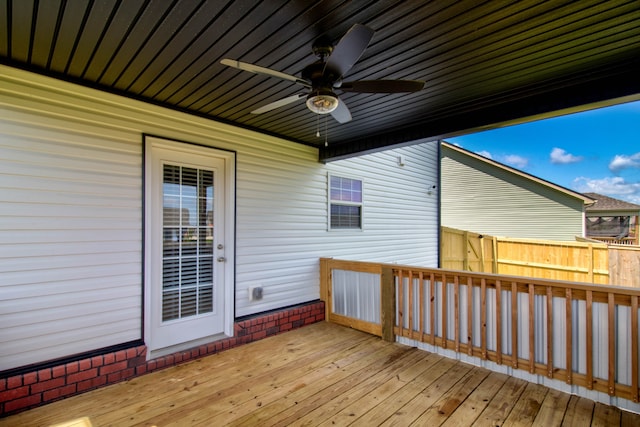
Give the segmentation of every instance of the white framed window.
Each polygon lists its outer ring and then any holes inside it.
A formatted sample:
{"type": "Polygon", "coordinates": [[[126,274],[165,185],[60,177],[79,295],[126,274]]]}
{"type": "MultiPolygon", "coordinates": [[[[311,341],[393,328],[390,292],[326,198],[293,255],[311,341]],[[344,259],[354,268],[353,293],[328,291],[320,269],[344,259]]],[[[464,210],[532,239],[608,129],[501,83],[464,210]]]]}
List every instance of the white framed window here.
{"type": "Polygon", "coordinates": [[[359,179],[328,174],[329,188],[329,230],[362,230],[363,208],[363,181],[359,179]]]}

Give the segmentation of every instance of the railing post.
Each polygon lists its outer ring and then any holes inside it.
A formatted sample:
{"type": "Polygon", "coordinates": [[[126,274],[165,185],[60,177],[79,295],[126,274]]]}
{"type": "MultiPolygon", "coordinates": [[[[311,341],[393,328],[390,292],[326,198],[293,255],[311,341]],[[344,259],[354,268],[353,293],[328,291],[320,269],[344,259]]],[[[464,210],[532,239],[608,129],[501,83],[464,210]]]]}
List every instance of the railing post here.
{"type": "Polygon", "coordinates": [[[396,321],[396,293],[394,276],[392,267],[383,265],[381,275],[381,316],[382,338],[384,341],[391,342],[395,342],[395,334],[394,330],[396,321]]]}
{"type": "Polygon", "coordinates": [[[331,310],[331,303],[330,299],[331,289],[331,276],[329,264],[331,259],[325,258],[320,258],[320,299],[324,301],[325,305],[325,320],[329,322],[331,310]]]}

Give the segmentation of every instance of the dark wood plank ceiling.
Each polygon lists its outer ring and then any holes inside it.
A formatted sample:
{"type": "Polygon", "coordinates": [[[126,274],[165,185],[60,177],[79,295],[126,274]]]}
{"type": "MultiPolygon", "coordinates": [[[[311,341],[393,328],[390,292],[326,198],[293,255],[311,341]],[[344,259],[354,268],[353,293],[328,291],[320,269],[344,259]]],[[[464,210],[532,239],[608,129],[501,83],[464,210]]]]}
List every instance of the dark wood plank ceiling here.
{"type": "Polygon", "coordinates": [[[553,1],[528,0],[514,1],[427,1],[251,0],[0,0],[0,62],[233,124],[320,148],[320,158],[329,160],[425,138],[440,138],[590,104],[640,98],[640,1],[609,0],[553,1]],[[352,111],[353,121],[342,124],[310,112],[302,101],[259,115],[249,114],[257,107],[300,92],[301,87],[289,82],[233,69],[219,63],[222,58],[236,59],[295,75],[316,59],[310,50],[314,40],[323,34],[336,41],[355,23],[365,24],[376,31],[368,49],[347,75],[347,80],[378,79],[410,79],[426,81],[425,90],[411,94],[368,94],[346,93],[339,95],[352,111]],[[324,147],[326,126],[329,145],[324,147]],[[316,137],[318,126],[323,136],[316,137]]]}

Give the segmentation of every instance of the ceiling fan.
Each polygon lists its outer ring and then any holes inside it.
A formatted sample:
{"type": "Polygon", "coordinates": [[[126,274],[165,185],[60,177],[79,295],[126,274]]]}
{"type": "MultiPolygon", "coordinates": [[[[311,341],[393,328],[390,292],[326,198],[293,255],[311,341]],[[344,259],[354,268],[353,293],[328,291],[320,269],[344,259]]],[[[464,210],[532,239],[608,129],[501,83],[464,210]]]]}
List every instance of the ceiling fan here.
{"type": "Polygon", "coordinates": [[[221,60],[222,64],[242,70],[274,77],[290,81],[305,87],[307,91],[278,100],[251,111],[252,114],[261,114],[306,98],[306,105],[313,112],[319,114],[329,114],[340,123],[346,123],[352,119],[350,111],[343,101],[336,95],[335,90],[343,92],[374,93],[393,93],[414,92],[422,90],[424,86],[424,81],[404,80],[366,80],[347,82],[343,81],[343,77],[359,59],[367,47],[374,34],[373,30],[366,26],[359,24],[354,24],[335,46],[327,37],[321,37],[314,42],[312,48],[313,52],[319,59],[315,62],[306,66],[298,77],[252,64],[230,59],[221,60]]]}

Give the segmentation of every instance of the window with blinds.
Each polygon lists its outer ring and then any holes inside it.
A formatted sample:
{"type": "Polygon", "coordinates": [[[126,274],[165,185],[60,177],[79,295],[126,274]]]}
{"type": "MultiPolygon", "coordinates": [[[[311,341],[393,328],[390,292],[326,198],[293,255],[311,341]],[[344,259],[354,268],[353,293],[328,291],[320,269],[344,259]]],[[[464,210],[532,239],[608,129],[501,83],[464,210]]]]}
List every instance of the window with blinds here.
{"type": "Polygon", "coordinates": [[[329,176],[330,211],[330,229],[362,229],[362,196],[363,192],[361,180],[348,178],[337,176],[329,176]]]}
{"type": "Polygon", "coordinates": [[[213,292],[214,288],[213,235],[214,231],[213,214],[214,177],[213,171],[175,165],[165,164],[163,168],[163,236],[162,275],[162,320],[166,321],[213,312],[213,292]]]}

